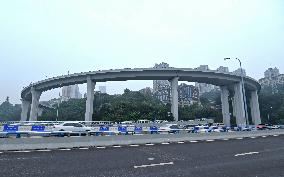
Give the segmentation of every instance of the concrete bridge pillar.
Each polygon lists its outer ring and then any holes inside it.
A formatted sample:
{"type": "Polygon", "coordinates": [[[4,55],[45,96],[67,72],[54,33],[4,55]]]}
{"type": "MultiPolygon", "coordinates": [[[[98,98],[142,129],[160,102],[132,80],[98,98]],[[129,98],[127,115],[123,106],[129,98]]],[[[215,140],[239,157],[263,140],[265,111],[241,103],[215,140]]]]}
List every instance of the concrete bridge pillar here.
{"type": "Polygon", "coordinates": [[[237,126],[246,126],[246,120],[245,115],[244,102],[242,90],[242,86],[241,82],[239,82],[234,84],[234,106],[237,126]]]}
{"type": "Polygon", "coordinates": [[[227,87],[226,86],[222,86],[220,87],[221,91],[221,96],[222,108],[223,122],[226,126],[230,126],[230,118],[229,105],[229,101],[228,99],[229,95],[229,91],[227,87]]]}
{"type": "Polygon", "coordinates": [[[251,112],[252,120],[253,124],[257,125],[260,124],[261,124],[260,112],[259,107],[258,95],[256,90],[254,91],[252,91],[251,94],[250,102],[251,112]]]}
{"type": "Polygon", "coordinates": [[[86,108],[85,117],[85,121],[92,121],[93,109],[94,94],[95,84],[96,83],[91,80],[91,76],[87,76],[87,93],[86,108]]]}
{"type": "Polygon", "coordinates": [[[174,78],[171,80],[170,79],[171,87],[171,97],[172,95],[171,104],[171,112],[173,115],[175,121],[176,121],[180,120],[178,118],[178,79],[180,78],[176,77],[174,78]]]}
{"type": "Polygon", "coordinates": [[[29,121],[37,121],[38,112],[39,100],[42,93],[42,92],[35,90],[35,89],[33,86],[31,89],[32,99],[31,108],[29,121]]]}
{"type": "Polygon", "coordinates": [[[21,120],[19,121],[27,121],[28,119],[28,112],[31,105],[30,101],[29,101],[22,99],[21,100],[22,102],[21,107],[22,111],[21,109],[21,120]]]}

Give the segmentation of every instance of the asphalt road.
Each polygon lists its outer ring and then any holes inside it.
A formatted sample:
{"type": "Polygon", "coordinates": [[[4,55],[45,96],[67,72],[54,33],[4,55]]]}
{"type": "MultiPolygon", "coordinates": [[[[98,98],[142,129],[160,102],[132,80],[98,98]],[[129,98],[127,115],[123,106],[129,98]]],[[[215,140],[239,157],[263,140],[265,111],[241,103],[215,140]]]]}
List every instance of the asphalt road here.
{"type": "Polygon", "coordinates": [[[94,148],[55,150],[44,152],[37,151],[17,152],[5,152],[0,154],[0,176],[7,177],[14,176],[25,177],[29,177],[33,176],[38,177],[44,176],[61,177],[95,177],[114,176],[121,177],[125,176],[146,177],[154,176],[169,177],[181,176],[196,177],[216,177],[284,177],[284,135],[264,137],[238,139],[207,141],[190,142],[163,144],[148,145],[116,147],[107,147],[103,149],[94,148]]]}

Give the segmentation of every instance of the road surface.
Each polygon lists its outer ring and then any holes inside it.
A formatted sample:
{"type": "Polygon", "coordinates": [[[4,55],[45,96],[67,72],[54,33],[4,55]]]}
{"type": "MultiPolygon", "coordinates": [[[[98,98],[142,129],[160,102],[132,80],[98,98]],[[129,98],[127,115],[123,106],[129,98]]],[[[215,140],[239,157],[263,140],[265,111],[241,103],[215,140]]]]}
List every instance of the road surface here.
{"type": "Polygon", "coordinates": [[[7,177],[13,176],[26,177],[34,176],[39,177],[53,176],[56,177],[103,177],[107,176],[128,177],[151,177],[155,176],[168,177],[180,176],[201,177],[264,177],[284,177],[284,135],[263,137],[215,140],[157,144],[152,144],[136,146],[98,147],[75,149],[50,150],[14,152],[2,152],[0,155],[0,176],[7,177]]]}

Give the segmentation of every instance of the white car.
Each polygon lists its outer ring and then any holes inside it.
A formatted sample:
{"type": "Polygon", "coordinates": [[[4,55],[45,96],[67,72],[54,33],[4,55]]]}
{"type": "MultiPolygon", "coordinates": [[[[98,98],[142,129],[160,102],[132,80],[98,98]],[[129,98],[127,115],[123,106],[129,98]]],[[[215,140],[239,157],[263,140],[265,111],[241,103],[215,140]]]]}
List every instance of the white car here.
{"type": "Polygon", "coordinates": [[[163,132],[174,133],[178,133],[179,131],[180,130],[178,125],[176,124],[167,124],[165,125],[164,125],[159,128],[159,132],[163,132]]]}
{"type": "Polygon", "coordinates": [[[209,127],[210,126],[206,126],[200,125],[202,126],[195,126],[194,132],[197,133],[206,133],[210,132],[209,127]]]}
{"type": "Polygon", "coordinates": [[[80,123],[76,122],[65,122],[67,123],[63,123],[58,125],[54,125],[54,126],[53,130],[56,131],[65,131],[80,132],[84,132],[91,131],[91,127],[87,127],[84,125],[80,123]]]}

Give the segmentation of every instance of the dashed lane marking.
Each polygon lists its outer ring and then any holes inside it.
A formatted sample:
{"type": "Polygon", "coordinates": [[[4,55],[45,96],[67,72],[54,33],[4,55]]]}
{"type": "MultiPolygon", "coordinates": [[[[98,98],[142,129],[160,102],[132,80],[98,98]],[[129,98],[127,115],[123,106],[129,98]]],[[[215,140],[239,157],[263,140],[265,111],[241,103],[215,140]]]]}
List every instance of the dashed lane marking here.
{"type": "Polygon", "coordinates": [[[235,154],[235,157],[240,156],[250,155],[254,154],[258,154],[260,152],[247,152],[249,153],[245,153],[235,154]]]}
{"type": "Polygon", "coordinates": [[[66,148],[64,149],[58,149],[61,151],[70,151],[71,149],[66,148]]]}
{"type": "Polygon", "coordinates": [[[244,138],[240,137],[235,139],[239,140],[242,140],[244,138]]]}
{"type": "Polygon", "coordinates": [[[189,141],[192,143],[197,143],[199,141],[189,141]]]}
{"type": "Polygon", "coordinates": [[[216,140],[214,140],[206,140],[206,142],[212,142],[216,140]]]}
{"type": "Polygon", "coordinates": [[[257,137],[250,137],[251,139],[255,139],[257,137]]]}
{"type": "Polygon", "coordinates": [[[272,135],[275,137],[276,137],[280,135],[272,135]]]}
{"type": "Polygon", "coordinates": [[[164,145],[169,145],[171,143],[165,142],[160,144],[164,145]]]}
{"type": "Polygon", "coordinates": [[[261,137],[266,138],[268,136],[263,136],[261,137]]]}
{"type": "Polygon", "coordinates": [[[154,164],[146,165],[134,166],[134,168],[143,168],[150,167],[161,166],[168,165],[172,165],[175,163],[171,162],[167,162],[169,163],[164,163],[154,164]]]}
{"type": "Polygon", "coordinates": [[[86,147],[82,147],[78,149],[82,150],[88,150],[90,148],[86,147]]]}
{"type": "Polygon", "coordinates": [[[149,161],[153,161],[155,159],[153,158],[148,158],[149,161]]]}
{"type": "Polygon", "coordinates": [[[154,144],[150,143],[148,144],[144,144],[147,146],[154,146],[154,144]]]}
{"type": "Polygon", "coordinates": [[[129,146],[131,147],[136,147],[140,146],[136,144],[132,144],[132,145],[129,146]]]}
{"type": "Polygon", "coordinates": [[[40,150],[35,150],[38,152],[48,152],[52,151],[47,149],[44,149],[40,150]]]}
{"type": "Polygon", "coordinates": [[[186,142],[181,141],[179,142],[177,143],[179,144],[184,144],[186,142]]]}
{"type": "Polygon", "coordinates": [[[23,153],[27,153],[32,151],[14,151],[12,152],[23,153]]]}
{"type": "Polygon", "coordinates": [[[107,147],[101,146],[99,146],[95,148],[99,149],[105,149],[107,147]]]}
{"type": "Polygon", "coordinates": [[[116,148],[121,148],[123,146],[118,145],[116,145],[112,147],[116,148]]]}

